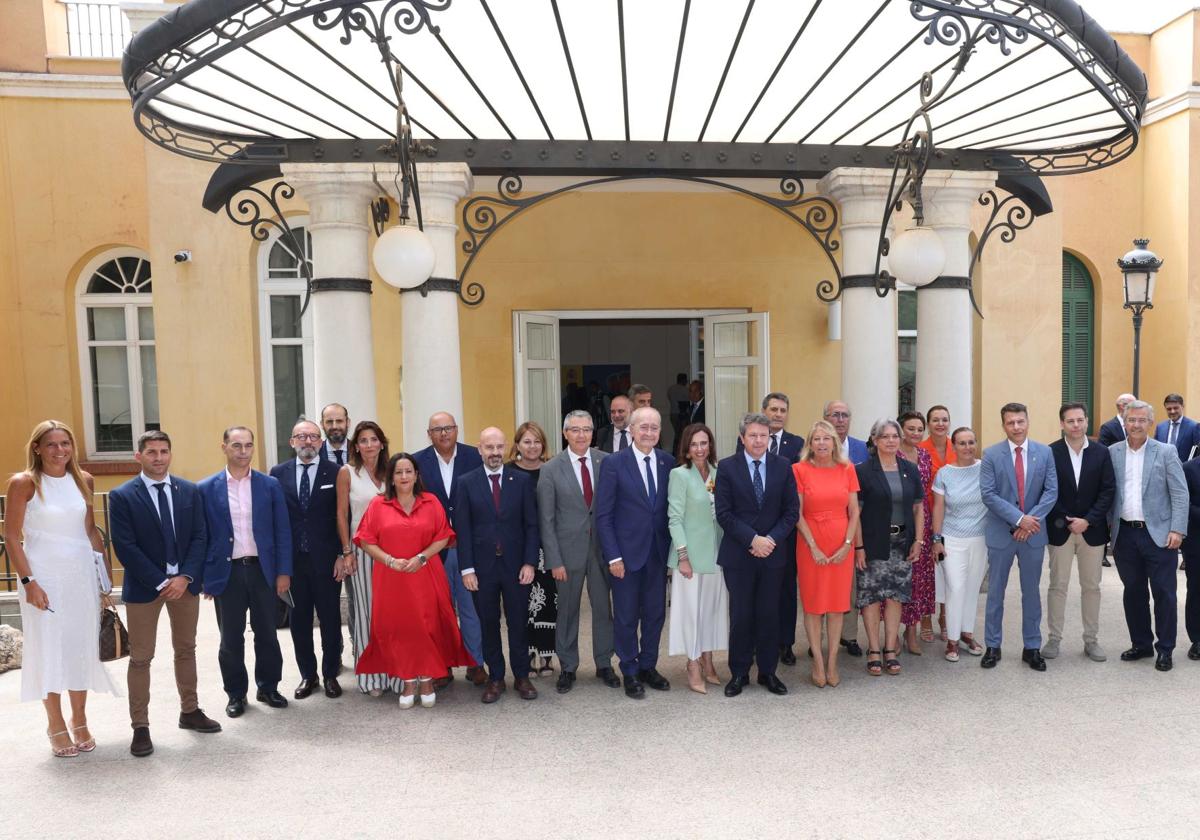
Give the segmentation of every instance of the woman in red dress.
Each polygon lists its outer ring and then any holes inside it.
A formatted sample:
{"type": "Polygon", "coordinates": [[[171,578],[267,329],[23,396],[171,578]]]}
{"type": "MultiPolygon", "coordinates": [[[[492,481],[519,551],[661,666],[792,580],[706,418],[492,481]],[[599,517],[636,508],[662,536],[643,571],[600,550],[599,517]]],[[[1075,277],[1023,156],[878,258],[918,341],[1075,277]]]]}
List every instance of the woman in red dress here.
{"type": "Polygon", "coordinates": [[[813,657],[811,680],[818,687],[839,685],[837,659],[844,613],[850,610],[850,596],[854,570],[853,538],[858,528],[859,512],[858,495],[859,485],[855,468],[843,455],[833,426],[822,419],[812,426],[803,454],[792,468],[801,502],[801,515],[798,521],[797,566],[799,593],[804,615],[804,623],[813,657]],[[826,620],[827,651],[821,648],[821,626],[823,616],[826,620]]]}
{"type": "Polygon", "coordinates": [[[442,505],[433,494],[425,492],[413,456],[403,452],[390,457],[383,493],[369,504],[355,536],[355,541],[373,560],[373,587],[370,638],[356,665],[356,673],[385,673],[404,681],[398,704],[404,709],[413,707],[419,685],[421,706],[431,707],[437,702],[432,678],[456,666],[476,665],[464,648],[451,601],[449,585],[438,553],[455,539],[442,505]]]}

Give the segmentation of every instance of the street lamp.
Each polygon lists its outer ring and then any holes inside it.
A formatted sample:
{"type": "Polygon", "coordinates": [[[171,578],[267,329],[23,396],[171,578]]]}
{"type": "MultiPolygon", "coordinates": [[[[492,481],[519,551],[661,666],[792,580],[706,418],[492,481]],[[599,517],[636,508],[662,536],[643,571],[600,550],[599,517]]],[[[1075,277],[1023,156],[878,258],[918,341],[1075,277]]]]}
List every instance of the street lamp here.
{"type": "Polygon", "coordinates": [[[1153,308],[1152,300],[1157,272],[1164,262],[1148,249],[1149,239],[1134,239],[1135,248],[1116,261],[1124,276],[1124,308],[1132,310],[1133,314],[1134,339],[1133,376],[1132,393],[1137,397],[1139,388],[1140,348],[1140,335],[1144,310],[1153,308]]]}

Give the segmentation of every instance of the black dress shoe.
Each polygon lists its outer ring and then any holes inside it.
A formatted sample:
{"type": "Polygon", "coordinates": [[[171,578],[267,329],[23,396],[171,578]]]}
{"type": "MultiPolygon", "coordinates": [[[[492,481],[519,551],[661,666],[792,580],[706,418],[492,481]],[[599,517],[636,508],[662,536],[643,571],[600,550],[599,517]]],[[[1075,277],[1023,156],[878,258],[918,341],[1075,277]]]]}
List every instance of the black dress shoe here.
{"type": "MultiPolygon", "coordinates": [[[[320,684],[316,677],[302,679],[294,692],[294,698],[298,700],[304,699],[308,697],[319,688],[320,684]]],[[[261,702],[261,691],[259,699],[261,702]]]]}
{"type": "Polygon", "coordinates": [[[1150,649],[1134,646],[1120,654],[1121,661],[1134,661],[1154,655],[1154,651],[1150,649]]]}
{"type": "Polygon", "coordinates": [[[577,675],[573,672],[564,670],[560,674],[556,682],[556,691],[560,694],[566,694],[572,689],[577,675]]]}
{"type": "Polygon", "coordinates": [[[1187,653],[1188,658],[1192,660],[1200,660],[1200,641],[1191,645],[1187,653]]]}
{"type": "Polygon", "coordinates": [[[724,693],[726,697],[734,697],[740,695],[743,689],[749,682],[748,676],[733,676],[724,689],[724,693]]]}
{"type": "Polygon", "coordinates": [[[1173,666],[1172,653],[1168,652],[1159,652],[1156,657],[1155,668],[1156,670],[1165,672],[1171,670],[1173,666]]]}
{"type": "Polygon", "coordinates": [[[282,708],[287,707],[288,703],[286,699],[275,689],[266,690],[264,689],[259,689],[256,695],[256,700],[261,703],[264,703],[273,708],[282,708]]]}
{"type": "Polygon", "coordinates": [[[637,677],[628,675],[624,677],[624,689],[626,696],[635,699],[643,699],[645,695],[644,687],[637,677]]]}
{"type": "Polygon", "coordinates": [[[840,642],[841,646],[845,648],[848,655],[856,657],[860,657],[863,656],[863,652],[857,640],[850,640],[842,639],[840,642]]]}
{"type": "Polygon", "coordinates": [[[1107,556],[1102,559],[1102,566],[1107,567],[1112,567],[1112,563],[1107,556]]]}
{"type": "Polygon", "coordinates": [[[1001,652],[1000,648],[987,647],[981,660],[981,667],[987,669],[994,668],[1001,658],[1001,652]]]}
{"type": "Polygon", "coordinates": [[[620,678],[610,666],[605,668],[598,668],[596,672],[596,677],[604,682],[605,685],[611,688],[620,688],[622,683],[620,678]]]}
{"type": "Polygon", "coordinates": [[[778,695],[785,695],[789,692],[787,688],[775,674],[759,674],[757,678],[757,683],[765,688],[772,693],[778,695]]]}
{"type": "Polygon", "coordinates": [[[343,692],[337,679],[335,678],[331,678],[324,681],[324,692],[326,697],[331,698],[336,698],[341,696],[343,692]]]}
{"type": "Polygon", "coordinates": [[[231,718],[235,718],[239,717],[245,712],[246,704],[246,698],[244,697],[230,699],[225,709],[227,716],[231,718]]]}
{"type": "Polygon", "coordinates": [[[660,691],[665,691],[670,690],[670,684],[668,680],[660,674],[657,669],[651,669],[638,672],[638,680],[653,689],[660,691]]]}
{"type": "Polygon", "coordinates": [[[789,666],[795,666],[797,659],[790,645],[781,645],[780,648],[779,661],[783,664],[789,666]]]}
{"type": "Polygon", "coordinates": [[[154,748],[148,727],[138,727],[134,729],[130,750],[131,754],[136,757],[146,757],[153,753],[154,748]]]}
{"type": "Polygon", "coordinates": [[[1041,672],[1045,671],[1047,667],[1046,662],[1039,649],[1024,649],[1022,653],[1022,660],[1033,670],[1041,672]]]}

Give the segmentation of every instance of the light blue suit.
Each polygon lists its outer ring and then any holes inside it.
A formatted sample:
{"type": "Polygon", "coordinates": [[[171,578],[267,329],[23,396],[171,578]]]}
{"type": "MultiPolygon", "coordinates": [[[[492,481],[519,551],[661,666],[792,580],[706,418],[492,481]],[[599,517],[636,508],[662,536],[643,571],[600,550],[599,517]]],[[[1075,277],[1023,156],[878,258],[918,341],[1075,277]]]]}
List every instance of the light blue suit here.
{"type": "Polygon", "coordinates": [[[989,512],[984,526],[989,562],[985,628],[985,645],[990,648],[1000,648],[1003,630],[1004,597],[1013,560],[1017,559],[1022,595],[1022,632],[1024,649],[1038,650],[1041,646],[1041,601],[1039,588],[1048,536],[1046,518],[1057,500],[1057,478],[1051,451],[1046,445],[1026,440],[1022,449],[1025,476],[1024,513],[1019,505],[1014,462],[1008,439],[986,449],[981,462],[980,483],[982,499],[989,512]],[[1038,518],[1042,529],[1025,542],[1014,540],[1013,531],[1024,514],[1038,518]]]}

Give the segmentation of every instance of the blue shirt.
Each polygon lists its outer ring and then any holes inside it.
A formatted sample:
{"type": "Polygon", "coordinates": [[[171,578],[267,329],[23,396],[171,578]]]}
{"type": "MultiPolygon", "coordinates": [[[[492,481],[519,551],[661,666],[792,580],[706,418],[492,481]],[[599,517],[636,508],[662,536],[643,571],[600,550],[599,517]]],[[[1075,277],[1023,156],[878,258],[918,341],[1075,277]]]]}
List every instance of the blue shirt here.
{"type": "MultiPolygon", "coordinates": [[[[759,472],[763,483],[764,489],[766,484],[766,475],[767,453],[764,453],[759,459],[759,472]]],[[[743,449],[743,453],[747,464],[747,467],[752,483],[755,471],[754,464],[755,459],[751,457],[747,450],[743,449]]]]}
{"type": "Polygon", "coordinates": [[[948,464],[939,469],[932,486],[932,491],[943,497],[945,504],[942,533],[947,536],[958,538],[980,537],[984,535],[987,509],[981,497],[980,482],[981,462],[977,461],[966,468],[948,464]]]}

